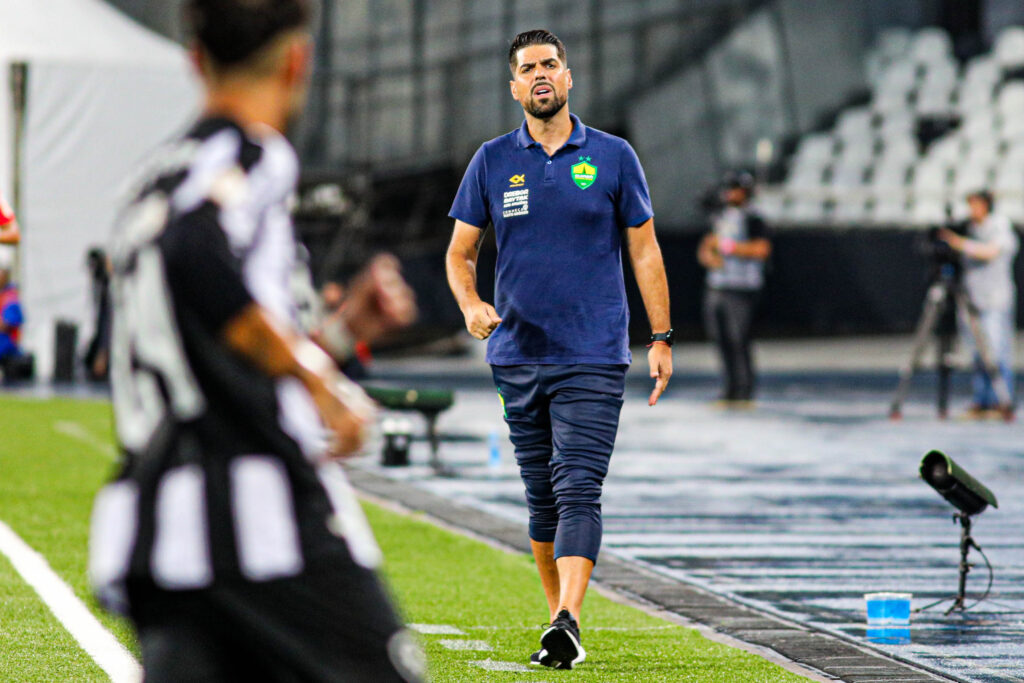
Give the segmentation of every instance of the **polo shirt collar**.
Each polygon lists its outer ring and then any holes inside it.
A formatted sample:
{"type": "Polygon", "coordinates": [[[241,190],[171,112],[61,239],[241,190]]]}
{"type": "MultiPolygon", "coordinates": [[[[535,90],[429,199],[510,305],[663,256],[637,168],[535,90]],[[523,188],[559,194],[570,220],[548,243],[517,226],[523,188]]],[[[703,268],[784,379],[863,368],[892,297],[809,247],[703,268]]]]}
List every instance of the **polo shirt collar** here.
{"type": "MultiPolygon", "coordinates": [[[[582,147],[586,141],[586,133],[585,126],[575,114],[570,113],[569,115],[573,125],[573,129],[571,134],[564,146],[582,147]]],[[[517,134],[518,143],[521,148],[528,148],[540,144],[531,137],[525,118],[517,134]]]]}

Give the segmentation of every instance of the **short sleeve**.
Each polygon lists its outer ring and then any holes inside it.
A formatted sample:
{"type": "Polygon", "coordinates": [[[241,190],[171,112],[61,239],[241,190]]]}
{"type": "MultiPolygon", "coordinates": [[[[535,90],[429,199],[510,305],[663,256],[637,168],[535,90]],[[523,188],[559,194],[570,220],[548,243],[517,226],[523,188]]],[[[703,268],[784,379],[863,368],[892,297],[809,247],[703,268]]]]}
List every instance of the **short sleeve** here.
{"type": "Polygon", "coordinates": [[[747,234],[749,240],[766,239],[769,237],[767,224],[759,214],[755,213],[749,213],[747,219],[747,234]]]}
{"type": "Polygon", "coordinates": [[[470,225],[480,228],[486,228],[491,221],[489,206],[486,189],[486,166],[484,148],[482,147],[477,150],[469,164],[461,183],[449,214],[451,218],[462,221],[470,225]]]}
{"type": "Polygon", "coordinates": [[[230,249],[226,234],[217,221],[219,208],[211,203],[207,203],[172,223],[160,238],[170,289],[177,304],[185,308],[201,322],[206,329],[218,334],[227,323],[254,300],[244,284],[240,260],[230,249]]]}
{"type": "Polygon", "coordinates": [[[616,198],[616,212],[619,223],[623,227],[637,227],[653,217],[653,213],[648,185],[640,162],[634,150],[627,142],[624,146],[620,159],[618,196],[616,198]]]}
{"type": "Polygon", "coordinates": [[[0,198],[0,227],[5,226],[15,221],[15,217],[13,211],[3,198],[0,198]]]}

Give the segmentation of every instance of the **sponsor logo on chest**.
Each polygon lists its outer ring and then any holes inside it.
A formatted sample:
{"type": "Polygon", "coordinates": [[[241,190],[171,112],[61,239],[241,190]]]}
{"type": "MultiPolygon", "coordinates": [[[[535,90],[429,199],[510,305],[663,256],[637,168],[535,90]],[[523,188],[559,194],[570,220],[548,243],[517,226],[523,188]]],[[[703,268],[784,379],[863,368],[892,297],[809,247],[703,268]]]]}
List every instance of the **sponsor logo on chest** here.
{"type": "Polygon", "coordinates": [[[593,164],[590,156],[579,156],[579,162],[571,167],[571,174],[574,182],[582,191],[591,186],[597,179],[598,170],[597,166],[593,164]]]}

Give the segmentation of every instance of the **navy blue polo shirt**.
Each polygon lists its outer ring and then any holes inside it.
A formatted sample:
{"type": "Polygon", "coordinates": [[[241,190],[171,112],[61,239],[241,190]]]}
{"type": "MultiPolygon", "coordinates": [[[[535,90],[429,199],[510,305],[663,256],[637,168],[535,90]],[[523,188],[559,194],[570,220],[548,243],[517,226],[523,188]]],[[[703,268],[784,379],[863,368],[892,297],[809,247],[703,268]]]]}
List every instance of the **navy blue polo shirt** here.
{"type": "Polygon", "coordinates": [[[495,225],[497,246],[495,308],[503,320],[488,341],[487,362],[493,365],[546,364],[628,364],[630,360],[627,331],[629,318],[621,260],[622,230],[641,225],[653,216],[647,182],[636,154],[625,140],[584,125],[572,114],[573,130],[568,142],[551,157],[531,138],[525,120],[521,128],[483,144],[470,162],[449,215],[483,230],[489,223],[495,225]]]}

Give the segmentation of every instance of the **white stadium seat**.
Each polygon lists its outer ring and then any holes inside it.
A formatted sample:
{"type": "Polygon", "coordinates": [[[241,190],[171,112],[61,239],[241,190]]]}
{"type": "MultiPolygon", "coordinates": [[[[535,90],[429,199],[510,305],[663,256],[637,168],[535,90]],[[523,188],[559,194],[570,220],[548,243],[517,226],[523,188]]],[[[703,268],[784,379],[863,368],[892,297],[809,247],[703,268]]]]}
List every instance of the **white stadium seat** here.
{"type": "Polygon", "coordinates": [[[1010,81],[1005,84],[997,96],[996,107],[999,113],[1005,118],[1016,116],[1024,116],[1024,82],[1016,81],[1010,81]]]}
{"type": "Polygon", "coordinates": [[[830,183],[833,188],[844,189],[857,188],[863,186],[867,167],[867,160],[863,160],[858,158],[852,158],[837,163],[833,168],[830,183]]]}
{"type": "Polygon", "coordinates": [[[924,195],[943,196],[947,190],[950,165],[933,159],[925,159],[915,167],[912,183],[915,195],[924,195]]]}
{"type": "Polygon", "coordinates": [[[915,35],[908,54],[915,64],[929,64],[947,60],[952,52],[952,42],[947,32],[939,27],[930,27],[921,30],[915,35]]]}
{"type": "Polygon", "coordinates": [[[964,147],[964,140],[960,134],[956,133],[946,136],[934,142],[927,151],[926,158],[933,160],[937,163],[942,163],[948,167],[959,161],[963,156],[965,152],[964,147]]]}
{"type": "Polygon", "coordinates": [[[953,197],[962,197],[972,192],[988,188],[991,183],[991,165],[966,163],[956,168],[953,186],[953,197]]]}
{"type": "Polygon", "coordinates": [[[901,189],[905,188],[908,175],[911,165],[910,160],[898,159],[884,160],[873,168],[870,184],[877,191],[901,189]]]}
{"type": "Polygon", "coordinates": [[[1003,160],[996,169],[991,187],[994,192],[1001,195],[1016,195],[1024,198],[1024,158],[1009,158],[1003,160]]]}
{"type": "Polygon", "coordinates": [[[832,158],[835,146],[834,141],[831,136],[823,134],[812,134],[804,137],[800,142],[796,155],[796,160],[799,162],[812,161],[820,163],[822,166],[828,163],[832,158]]]}
{"type": "Polygon", "coordinates": [[[874,199],[870,217],[873,222],[879,224],[903,224],[909,222],[909,217],[907,211],[907,194],[905,190],[897,188],[883,190],[875,190],[874,199]]]}
{"type": "Polygon", "coordinates": [[[958,165],[966,164],[973,165],[993,166],[998,160],[1001,155],[1001,140],[996,136],[983,137],[968,141],[966,150],[966,154],[958,163],[958,165]]]}
{"type": "Polygon", "coordinates": [[[946,222],[946,202],[942,199],[928,198],[919,196],[915,199],[910,216],[911,222],[917,225],[940,225],[946,222]]]}
{"type": "Polygon", "coordinates": [[[999,123],[997,113],[989,108],[969,113],[962,122],[959,130],[963,138],[972,144],[977,140],[988,138],[996,138],[998,134],[999,123]]]}
{"type": "Polygon", "coordinates": [[[894,136],[888,139],[884,139],[880,155],[880,160],[887,162],[899,162],[906,166],[917,159],[919,155],[918,145],[915,137],[908,135],[903,136],[894,136]]]}
{"type": "Polygon", "coordinates": [[[1003,28],[996,41],[994,53],[997,63],[1004,69],[1010,70],[1024,67],[1024,28],[1017,26],[1003,28]]]}
{"type": "Polygon", "coordinates": [[[854,141],[862,141],[872,136],[873,122],[873,114],[868,107],[857,107],[845,110],[838,118],[835,129],[835,137],[843,142],[854,141]]]}

